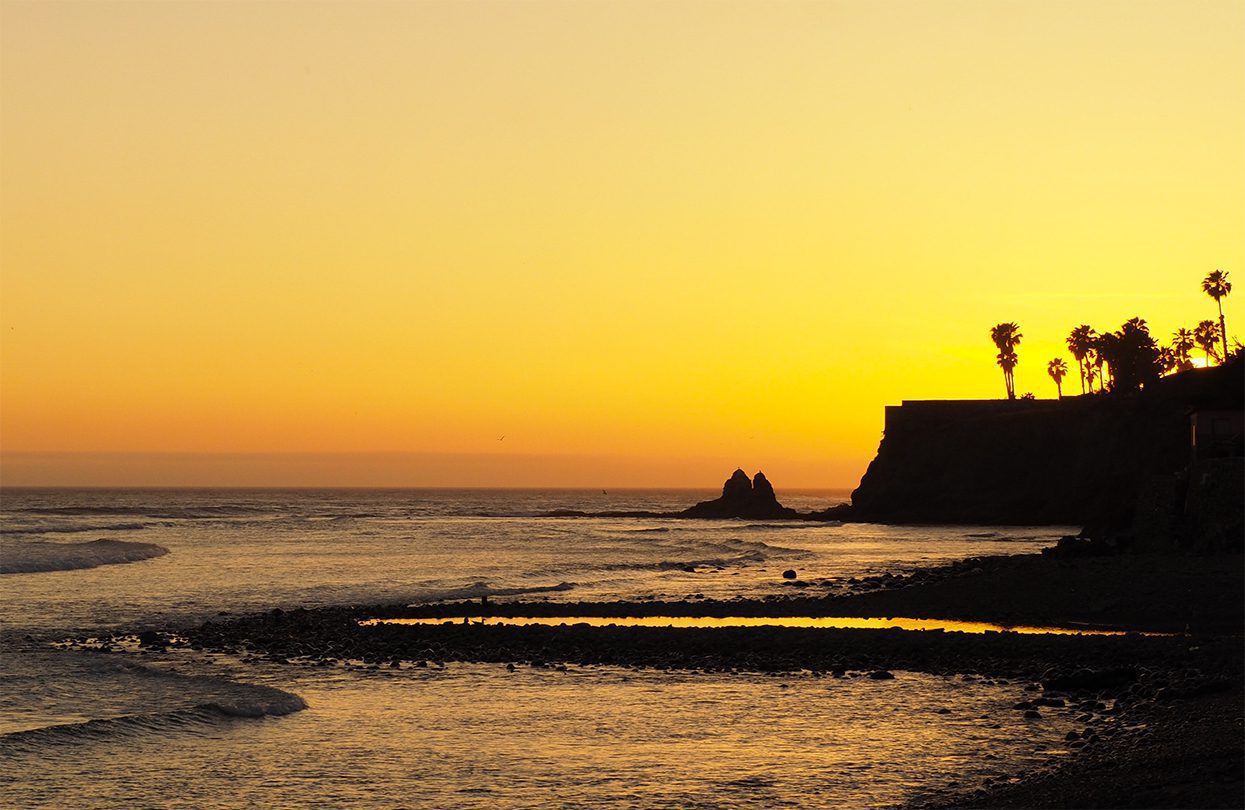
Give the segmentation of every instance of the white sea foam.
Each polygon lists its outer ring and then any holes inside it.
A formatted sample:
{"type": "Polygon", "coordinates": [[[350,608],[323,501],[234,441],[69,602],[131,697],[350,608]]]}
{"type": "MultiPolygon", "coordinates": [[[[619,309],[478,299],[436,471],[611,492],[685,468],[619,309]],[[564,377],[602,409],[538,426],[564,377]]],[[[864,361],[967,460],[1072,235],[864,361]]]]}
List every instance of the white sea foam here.
{"type": "Polygon", "coordinates": [[[6,542],[0,550],[0,574],[14,574],[59,571],[92,568],[100,566],[140,561],[162,556],[169,553],[168,549],[157,544],[101,539],[80,543],[61,543],[37,541],[6,542]]]}

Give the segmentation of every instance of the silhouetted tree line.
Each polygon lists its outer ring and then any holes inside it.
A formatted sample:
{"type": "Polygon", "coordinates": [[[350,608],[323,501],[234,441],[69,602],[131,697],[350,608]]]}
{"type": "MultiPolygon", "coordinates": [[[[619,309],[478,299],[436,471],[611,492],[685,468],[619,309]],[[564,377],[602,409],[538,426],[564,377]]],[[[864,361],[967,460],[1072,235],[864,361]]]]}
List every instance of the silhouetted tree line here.
{"type": "MultiPolygon", "coordinates": [[[[1204,353],[1205,364],[1221,363],[1243,349],[1239,341],[1234,349],[1229,348],[1222,301],[1233,289],[1226,271],[1214,270],[1202,281],[1202,290],[1216,302],[1219,312],[1218,324],[1209,319],[1201,321],[1194,329],[1180,328],[1174,334],[1170,346],[1161,346],[1152,336],[1145,321],[1138,317],[1131,318],[1116,331],[1100,333],[1086,323],[1073,328],[1066,341],[1068,350],[1076,361],[1082,393],[1102,392],[1113,391],[1135,391],[1166,374],[1193,369],[1192,353],[1196,347],[1204,353]]],[[[1022,337],[1017,323],[1005,322],[993,326],[989,334],[998,351],[996,362],[1003,371],[1007,398],[1016,399],[1014,371],[1019,361],[1017,350],[1022,337]]],[[[1070,370],[1062,358],[1054,358],[1047,365],[1047,373],[1056,384],[1058,396],[1062,399],[1062,382],[1070,370]]],[[[1021,398],[1033,398],[1030,393],[1021,398]]]]}

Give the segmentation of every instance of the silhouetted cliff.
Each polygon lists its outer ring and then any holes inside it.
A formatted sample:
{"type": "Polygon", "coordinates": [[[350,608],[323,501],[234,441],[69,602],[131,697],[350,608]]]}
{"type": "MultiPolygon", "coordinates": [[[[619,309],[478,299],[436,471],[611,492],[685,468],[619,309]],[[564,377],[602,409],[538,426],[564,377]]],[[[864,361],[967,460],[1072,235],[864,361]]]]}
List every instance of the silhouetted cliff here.
{"type": "Polygon", "coordinates": [[[1202,409],[1240,410],[1245,396],[1245,377],[1240,359],[1221,367],[1168,376],[1137,394],[1085,396],[1056,401],[909,402],[887,409],[885,434],[876,456],[852,497],[851,519],[877,522],[1050,523],[1120,527],[1129,525],[1142,487],[1152,476],[1176,473],[1191,463],[1190,412],[1202,409]]]}

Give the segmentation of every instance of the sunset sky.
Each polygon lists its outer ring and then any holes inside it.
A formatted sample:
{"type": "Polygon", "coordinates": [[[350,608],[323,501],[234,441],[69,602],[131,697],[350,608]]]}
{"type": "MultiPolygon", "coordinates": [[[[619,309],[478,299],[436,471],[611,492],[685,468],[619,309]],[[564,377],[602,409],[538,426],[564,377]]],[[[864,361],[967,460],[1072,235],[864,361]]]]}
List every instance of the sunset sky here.
{"type": "Polygon", "coordinates": [[[1160,340],[1218,312],[1198,286],[1209,270],[1225,269],[1239,288],[1224,305],[1230,334],[1245,331],[1245,3],[1228,2],[353,2],[4,2],[0,33],[0,439],[4,484],[717,486],[733,468],[763,469],[779,488],[854,486],[878,445],[884,406],[904,399],[1001,397],[1004,387],[987,331],[1003,319],[1021,324],[1017,390],[1054,397],[1045,367],[1078,322],[1109,330],[1139,314],[1160,340]]]}

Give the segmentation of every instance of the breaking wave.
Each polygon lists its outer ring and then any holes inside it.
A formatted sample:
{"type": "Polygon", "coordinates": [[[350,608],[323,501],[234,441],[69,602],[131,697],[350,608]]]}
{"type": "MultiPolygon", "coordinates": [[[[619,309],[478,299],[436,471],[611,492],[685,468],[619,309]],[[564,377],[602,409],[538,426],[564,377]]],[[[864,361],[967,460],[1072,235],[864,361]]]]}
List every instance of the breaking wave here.
{"type": "Polygon", "coordinates": [[[262,515],[283,512],[289,509],[275,505],[251,506],[236,504],[219,504],[182,507],[136,505],[104,505],[49,507],[39,506],[5,510],[13,514],[21,514],[51,516],[128,516],[163,519],[188,519],[262,515]]]}
{"type": "Polygon", "coordinates": [[[789,521],[781,523],[771,523],[749,524],[740,527],[732,525],[728,528],[758,531],[768,531],[812,529],[841,526],[842,521],[789,521]]]}
{"type": "Polygon", "coordinates": [[[1006,534],[998,532],[984,532],[982,533],[970,533],[965,535],[965,538],[976,540],[986,540],[996,542],[1031,541],[1042,539],[1035,535],[1020,535],[1006,534]]]}
{"type": "Polygon", "coordinates": [[[416,595],[412,600],[416,602],[431,602],[448,600],[480,598],[484,596],[495,597],[570,591],[576,587],[576,582],[563,582],[553,585],[540,586],[499,588],[492,587],[486,582],[480,581],[464,587],[432,591],[416,595]]]}
{"type": "Polygon", "coordinates": [[[214,674],[192,674],[129,660],[128,656],[21,646],[10,647],[0,661],[0,704],[8,709],[0,729],[0,756],[33,751],[40,757],[48,757],[48,747],[77,744],[123,736],[207,729],[232,720],[282,716],[306,708],[306,702],[299,696],[272,686],[237,681],[214,674]]]}
{"type": "Polygon", "coordinates": [[[268,686],[236,684],[247,688],[249,695],[204,702],[187,708],[160,713],[146,713],[103,718],[0,734],[0,755],[43,749],[50,746],[80,743],[120,736],[165,732],[215,726],[227,720],[282,716],[307,708],[306,702],[297,695],[268,686]]]}
{"type": "Polygon", "coordinates": [[[113,524],[99,524],[85,525],[81,524],[59,525],[31,525],[18,528],[5,527],[4,534],[8,536],[21,535],[32,535],[74,533],[90,533],[104,531],[139,531],[149,528],[150,523],[117,523],[113,524]]]}
{"type": "Polygon", "coordinates": [[[150,559],[168,554],[170,550],[156,544],[102,539],[79,543],[63,543],[34,541],[4,544],[0,557],[0,574],[34,573],[92,568],[107,565],[135,562],[150,559]]]}

